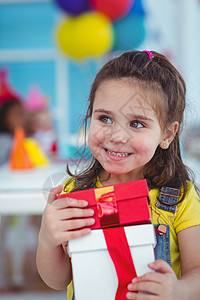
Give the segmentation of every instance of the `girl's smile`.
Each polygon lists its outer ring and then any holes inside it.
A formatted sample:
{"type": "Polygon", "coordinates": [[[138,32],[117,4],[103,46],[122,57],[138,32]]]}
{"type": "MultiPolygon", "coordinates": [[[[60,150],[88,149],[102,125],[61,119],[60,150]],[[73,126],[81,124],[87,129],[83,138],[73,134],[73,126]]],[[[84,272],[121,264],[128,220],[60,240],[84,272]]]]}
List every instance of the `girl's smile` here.
{"type": "Polygon", "coordinates": [[[128,158],[131,154],[132,153],[117,152],[111,150],[105,149],[104,149],[107,155],[110,159],[117,160],[117,161],[122,160],[128,158]]]}
{"type": "Polygon", "coordinates": [[[160,125],[155,112],[152,106],[155,95],[147,89],[142,91],[138,84],[131,82],[126,78],[118,80],[110,80],[102,83],[99,87],[96,92],[92,115],[88,141],[89,147],[93,155],[100,163],[105,171],[112,175],[121,175],[120,178],[124,177],[124,181],[141,179],[144,166],[150,161],[154,154],[163,137],[160,125]]]}

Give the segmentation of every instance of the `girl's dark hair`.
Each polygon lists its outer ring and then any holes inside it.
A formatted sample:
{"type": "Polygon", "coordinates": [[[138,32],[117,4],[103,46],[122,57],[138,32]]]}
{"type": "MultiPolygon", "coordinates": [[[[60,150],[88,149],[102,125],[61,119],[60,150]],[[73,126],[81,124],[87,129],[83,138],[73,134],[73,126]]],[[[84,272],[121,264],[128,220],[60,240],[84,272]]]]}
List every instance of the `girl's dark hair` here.
{"type": "MultiPolygon", "coordinates": [[[[127,78],[136,80],[140,83],[144,83],[146,87],[153,91],[158,91],[162,102],[160,106],[164,107],[164,120],[160,120],[164,128],[174,121],[178,121],[179,125],[179,129],[170,145],[168,149],[163,149],[158,146],[153,157],[146,166],[144,177],[147,181],[149,188],[160,188],[163,186],[169,186],[178,180],[183,188],[182,200],[186,194],[187,188],[187,181],[189,177],[187,169],[183,163],[181,156],[179,138],[180,132],[182,128],[186,89],[185,83],[182,77],[178,71],[169,61],[166,57],[156,52],[152,51],[153,56],[151,60],[146,52],[135,51],[127,52],[111,60],[104,65],[97,74],[95,79],[92,85],[89,97],[89,104],[85,120],[85,127],[92,114],[94,101],[96,92],[101,83],[107,80],[127,78]]],[[[76,190],[79,190],[94,187],[98,176],[103,169],[99,162],[94,157],[89,167],[81,173],[77,175],[72,174],[67,167],[69,174],[76,180],[77,184],[76,190]]]]}
{"type": "Polygon", "coordinates": [[[11,108],[17,105],[22,105],[20,101],[16,98],[13,98],[12,97],[5,99],[5,101],[4,102],[0,104],[0,133],[10,133],[10,131],[9,127],[7,123],[7,116],[11,108]]]}

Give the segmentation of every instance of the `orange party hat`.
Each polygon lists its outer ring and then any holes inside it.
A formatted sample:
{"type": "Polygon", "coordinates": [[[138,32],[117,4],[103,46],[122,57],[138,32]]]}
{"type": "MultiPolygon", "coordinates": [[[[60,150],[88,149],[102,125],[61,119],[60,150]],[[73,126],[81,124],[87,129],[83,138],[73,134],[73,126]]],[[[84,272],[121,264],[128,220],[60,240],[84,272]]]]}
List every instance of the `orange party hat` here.
{"type": "Polygon", "coordinates": [[[25,147],[24,140],[25,142],[25,136],[23,128],[19,127],[18,126],[15,130],[14,137],[13,145],[10,157],[10,168],[14,170],[30,169],[34,166],[33,165],[25,147]]]}

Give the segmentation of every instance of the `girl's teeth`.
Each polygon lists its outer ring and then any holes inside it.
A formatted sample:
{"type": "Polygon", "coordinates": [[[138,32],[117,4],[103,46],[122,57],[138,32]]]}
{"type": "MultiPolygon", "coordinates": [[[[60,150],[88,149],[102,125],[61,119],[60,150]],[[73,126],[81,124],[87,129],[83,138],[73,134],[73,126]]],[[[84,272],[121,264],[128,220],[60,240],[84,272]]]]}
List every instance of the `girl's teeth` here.
{"type": "Polygon", "coordinates": [[[125,157],[129,156],[129,153],[120,153],[114,152],[110,150],[107,150],[108,153],[113,156],[121,157],[125,157]]]}

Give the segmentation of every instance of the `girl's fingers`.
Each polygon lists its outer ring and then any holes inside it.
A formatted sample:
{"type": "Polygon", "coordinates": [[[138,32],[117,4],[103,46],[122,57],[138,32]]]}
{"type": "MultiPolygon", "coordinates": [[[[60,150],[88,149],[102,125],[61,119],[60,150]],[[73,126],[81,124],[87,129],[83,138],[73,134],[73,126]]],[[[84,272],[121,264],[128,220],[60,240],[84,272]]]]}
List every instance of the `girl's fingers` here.
{"type": "Polygon", "coordinates": [[[51,234],[51,238],[50,243],[54,245],[55,246],[62,245],[66,245],[68,242],[70,240],[84,236],[90,233],[91,229],[87,228],[84,228],[79,230],[73,231],[62,231],[54,233],[51,234]]]}
{"type": "Polygon", "coordinates": [[[57,195],[61,193],[63,189],[63,186],[61,185],[58,186],[50,190],[49,196],[48,199],[48,203],[53,203],[56,199],[57,195]]]}
{"type": "Polygon", "coordinates": [[[162,292],[162,285],[159,283],[152,281],[139,281],[133,284],[129,284],[127,288],[128,288],[129,291],[138,292],[136,291],[148,293],[155,295],[160,295],[162,292]]]}
{"type": "Polygon", "coordinates": [[[162,282],[165,278],[166,277],[162,274],[158,272],[149,272],[139,277],[134,278],[131,283],[134,284],[137,282],[148,281],[152,281],[158,283],[162,283],[162,282]]]}
{"type": "Polygon", "coordinates": [[[51,202],[56,208],[61,209],[71,207],[78,207],[83,208],[87,206],[88,204],[88,202],[84,200],[79,200],[71,198],[65,197],[67,198],[63,198],[57,199],[52,202],[51,202]]]}
{"type": "Polygon", "coordinates": [[[59,216],[60,220],[66,220],[76,218],[84,218],[89,217],[94,215],[94,211],[93,209],[89,209],[71,208],[66,208],[68,209],[63,209],[59,212],[59,216]]]}
{"type": "Polygon", "coordinates": [[[91,229],[87,228],[83,228],[85,229],[82,229],[74,231],[68,231],[65,233],[63,233],[63,237],[62,240],[66,240],[67,241],[81,237],[86,235],[90,233],[91,231],[91,229]]]}
{"type": "Polygon", "coordinates": [[[95,219],[89,218],[85,219],[80,219],[68,220],[64,222],[62,222],[62,225],[63,231],[67,231],[74,230],[85,227],[93,225],[95,223],[95,219]]]}
{"type": "Polygon", "coordinates": [[[126,299],[143,300],[151,300],[149,299],[154,300],[154,299],[156,300],[158,299],[157,296],[153,295],[150,296],[149,294],[137,293],[128,292],[126,295],[126,299]]]}
{"type": "Polygon", "coordinates": [[[148,283],[152,282],[156,284],[161,285],[162,283],[167,281],[167,279],[169,276],[166,277],[165,275],[174,273],[174,272],[170,266],[169,265],[169,264],[164,261],[160,259],[148,265],[150,268],[154,270],[158,270],[160,272],[149,272],[141,276],[137,277],[136,276],[128,286],[128,290],[129,289],[135,290],[135,287],[138,285],[136,284],[145,283],[143,282],[148,283]]]}
{"type": "Polygon", "coordinates": [[[156,260],[155,262],[151,263],[147,266],[153,270],[156,270],[163,274],[170,273],[170,274],[174,274],[174,271],[173,270],[168,263],[160,259],[156,260]]]}
{"type": "Polygon", "coordinates": [[[49,226],[49,235],[52,237],[51,242],[55,245],[63,244],[63,241],[68,241],[72,239],[78,238],[87,234],[90,232],[90,228],[84,228],[91,226],[95,223],[95,219],[91,218],[94,214],[94,210],[87,208],[88,202],[84,200],[79,200],[66,197],[64,198],[57,199],[57,195],[62,191],[62,186],[59,186],[51,190],[48,200],[48,204],[46,208],[46,214],[44,214],[47,226],[49,226]]]}
{"type": "MultiPolygon", "coordinates": [[[[134,278],[130,284],[127,287],[130,292],[127,297],[129,299],[141,299],[135,295],[136,291],[140,292],[149,293],[149,298],[147,299],[156,299],[162,295],[164,293],[167,297],[164,298],[167,299],[171,299],[171,288],[176,280],[177,280],[176,276],[173,270],[168,263],[167,263],[162,260],[156,260],[156,261],[148,265],[152,270],[156,270],[160,272],[150,272],[143,275],[139,277],[134,278]]],[[[145,299],[145,295],[144,297],[143,299],[145,299]]]]}

